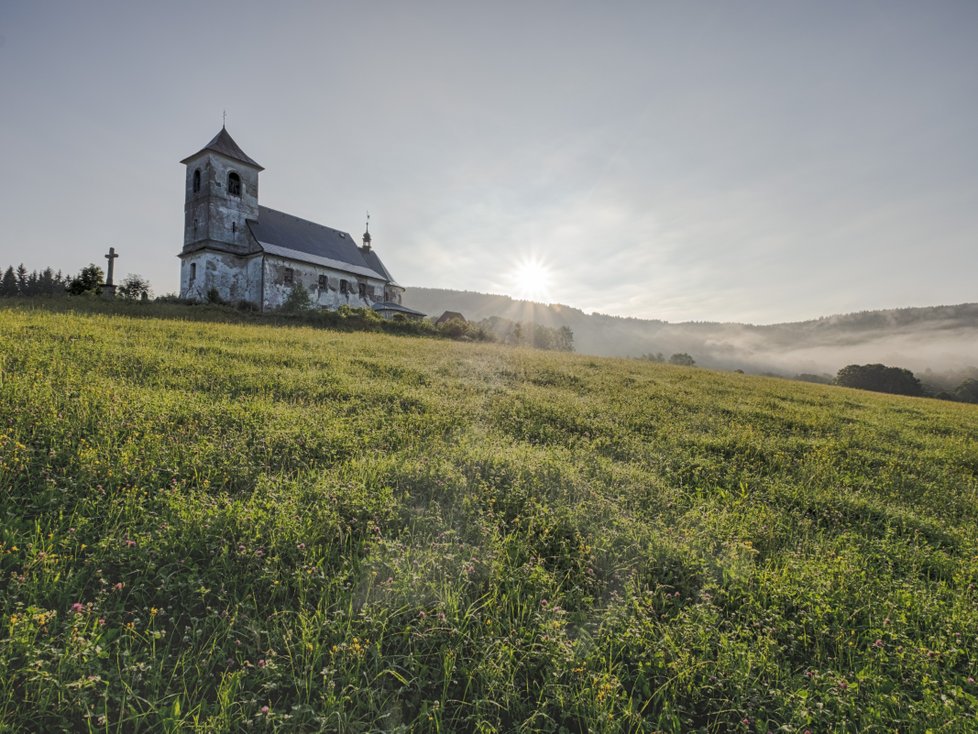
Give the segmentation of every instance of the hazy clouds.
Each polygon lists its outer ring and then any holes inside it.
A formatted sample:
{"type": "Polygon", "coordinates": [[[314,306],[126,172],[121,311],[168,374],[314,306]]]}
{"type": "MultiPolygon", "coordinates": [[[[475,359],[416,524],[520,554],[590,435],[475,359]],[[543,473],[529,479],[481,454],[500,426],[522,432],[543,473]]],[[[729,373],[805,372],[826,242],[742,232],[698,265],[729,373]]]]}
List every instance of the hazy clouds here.
{"type": "Polygon", "coordinates": [[[0,260],[75,270],[116,245],[121,272],[141,272],[160,293],[176,289],[182,232],[183,158],[215,134],[225,107],[234,138],[263,165],[262,203],[359,234],[369,207],[376,247],[402,284],[502,292],[513,263],[532,252],[553,269],[552,300],[583,308],[652,318],[779,321],[858,309],[975,300],[978,156],[973,127],[978,105],[978,6],[973,3],[497,3],[181,3],[162,5],[7,2],[0,9],[0,93],[4,102],[0,131],[7,175],[0,177],[0,260]]]}

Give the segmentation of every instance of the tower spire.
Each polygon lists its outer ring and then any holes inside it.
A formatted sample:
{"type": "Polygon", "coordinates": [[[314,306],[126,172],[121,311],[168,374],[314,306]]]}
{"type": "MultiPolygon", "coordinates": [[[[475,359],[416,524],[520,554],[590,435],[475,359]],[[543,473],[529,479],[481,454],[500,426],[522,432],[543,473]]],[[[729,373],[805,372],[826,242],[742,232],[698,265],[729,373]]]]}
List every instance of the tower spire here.
{"type": "Polygon", "coordinates": [[[365,231],[363,235],[363,249],[367,251],[371,250],[371,243],[372,239],[369,230],[369,225],[370,215],[368,210],[366,216],[366,227],[365,231]]]}

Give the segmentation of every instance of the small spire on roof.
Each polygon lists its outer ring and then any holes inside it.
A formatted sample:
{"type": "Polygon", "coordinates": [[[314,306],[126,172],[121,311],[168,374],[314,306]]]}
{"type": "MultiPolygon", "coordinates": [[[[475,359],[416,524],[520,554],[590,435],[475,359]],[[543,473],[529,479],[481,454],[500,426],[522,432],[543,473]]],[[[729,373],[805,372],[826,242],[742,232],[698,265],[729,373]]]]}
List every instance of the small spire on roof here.
{"type": "Polygon", "coordinates": [[[226,123],[227,113],[226,109],[223,110],[222,128],[226,130],[226,123]]]}
{"type": "Polygon", "coordinates": [[[369,222],[370,216],[369,211],[367,211],[366,218],[366,227],[365,231],[363,235],[363,249],[368,251],[370,250],[372,238],[369,232],[369,222]]]}

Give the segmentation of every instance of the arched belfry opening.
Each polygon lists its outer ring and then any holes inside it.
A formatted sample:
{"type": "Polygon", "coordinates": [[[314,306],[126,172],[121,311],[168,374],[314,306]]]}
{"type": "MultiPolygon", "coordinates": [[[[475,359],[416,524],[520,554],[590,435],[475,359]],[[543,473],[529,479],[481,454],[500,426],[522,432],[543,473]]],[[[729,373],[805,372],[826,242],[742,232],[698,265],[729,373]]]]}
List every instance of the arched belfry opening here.
{"type": "Polygon", "coordinates": [[[198,193],[201,188],[201,172],[199,168],[194,171],[193,178],[193,192],[198,193]]]}
{"type": "Polygon", "coordinates": [[[235,172],[230,172],[228,175],[227,186],[228,194],[236,196],[241,196],[241,180],[239,175],[235,172]]]}

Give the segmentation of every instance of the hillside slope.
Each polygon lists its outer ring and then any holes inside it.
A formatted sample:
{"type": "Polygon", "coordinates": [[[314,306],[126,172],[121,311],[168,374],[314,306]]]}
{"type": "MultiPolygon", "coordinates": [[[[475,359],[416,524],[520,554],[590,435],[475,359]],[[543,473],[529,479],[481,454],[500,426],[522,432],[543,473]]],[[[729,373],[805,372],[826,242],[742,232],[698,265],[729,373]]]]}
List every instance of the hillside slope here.
{"type": "Polygon", "coordinates": [[[978,304],[899,309],[839,315],[809,321],[759,326],[747,324],[704,322],[678,323],[586,313],[572,307],[519,301],[506,296],[427,288],[408,288],[403,298],[408,306],[436,316],[446,310],[455,310],[474,320],[497,316],[516,321],[531,321],[552,327],[568,326],[573,330],[578,352],[606,356],[638,356],[645,353],[691,353],[701,365],[730,370],[771,371],[786,374],[826,372],[833,375],[846,364],[883,362],[920,371],[950,372],[978,366],[978,304]]]}
{"type": "Polygon", "coordinates": [[[0,726],[10,730],[203,731],[277,730],[562,731],[973,731],[978,705],[978,407],[662,365],[395,336],[4,309],[0,313],[0,726]]]}

